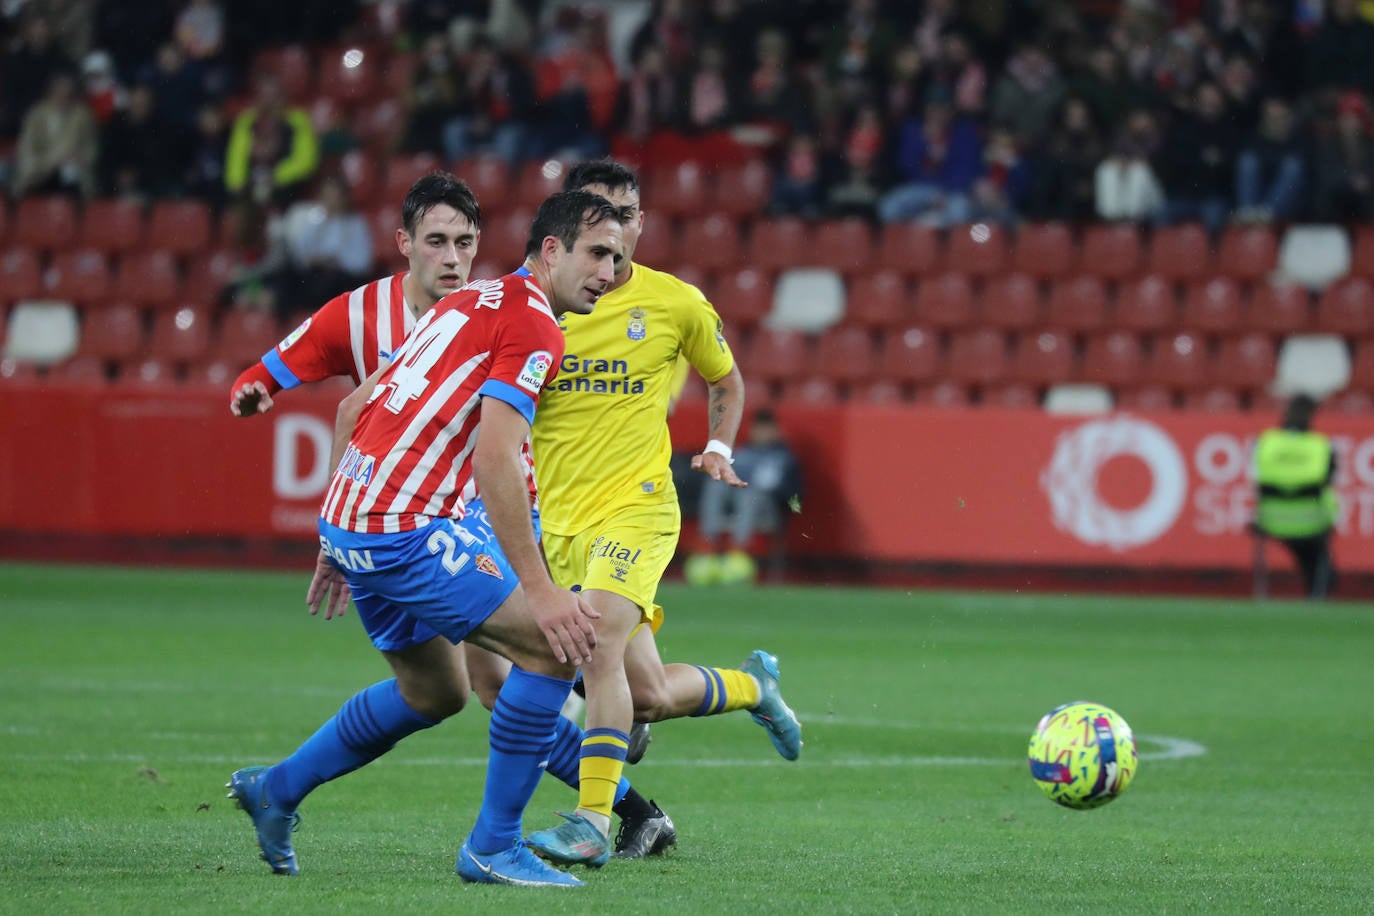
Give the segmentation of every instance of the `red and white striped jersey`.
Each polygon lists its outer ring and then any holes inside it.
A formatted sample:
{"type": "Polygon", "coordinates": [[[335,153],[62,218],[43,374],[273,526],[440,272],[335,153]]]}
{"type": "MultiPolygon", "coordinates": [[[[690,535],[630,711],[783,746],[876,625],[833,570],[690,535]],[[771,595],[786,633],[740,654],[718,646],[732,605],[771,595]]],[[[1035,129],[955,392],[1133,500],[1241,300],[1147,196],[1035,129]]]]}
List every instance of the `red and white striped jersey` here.
{"type": "Polygon", "coordinates": [[[321,513],[334,526],[362,533],[386,533],[412,530],[437,517],[461,517],[472,489],[472,454],[477,441],[482,396],[495,397],[518,409],[531,423],[540,391],[555,375],[564,350],[563,336],[541,289],[523,269],[500,279],[475,283],[444,298],[417,323],[379,379],[327,491],[321,513]]]}

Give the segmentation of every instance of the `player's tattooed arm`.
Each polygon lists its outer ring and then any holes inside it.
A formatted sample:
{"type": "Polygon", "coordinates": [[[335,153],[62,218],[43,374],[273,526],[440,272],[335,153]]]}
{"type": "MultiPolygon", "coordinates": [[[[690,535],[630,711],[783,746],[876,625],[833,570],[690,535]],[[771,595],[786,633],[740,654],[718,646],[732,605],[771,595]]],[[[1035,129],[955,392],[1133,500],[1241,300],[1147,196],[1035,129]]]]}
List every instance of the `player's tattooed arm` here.
{"type": "MultiPolygon", "coordinates": [[[[745,397],[745,384],[737,365],[724,376],[710,385],[708,403],[708,440],[727,450],[732,449],[742,421],[745,397]]],[[[730,458],[724,452],[711,450],[696,455],[692,458],[691,467],[706,474],[716,480],[721,480],[732,486],[741,487],[748,485],[732,470],[730,458]]]]}

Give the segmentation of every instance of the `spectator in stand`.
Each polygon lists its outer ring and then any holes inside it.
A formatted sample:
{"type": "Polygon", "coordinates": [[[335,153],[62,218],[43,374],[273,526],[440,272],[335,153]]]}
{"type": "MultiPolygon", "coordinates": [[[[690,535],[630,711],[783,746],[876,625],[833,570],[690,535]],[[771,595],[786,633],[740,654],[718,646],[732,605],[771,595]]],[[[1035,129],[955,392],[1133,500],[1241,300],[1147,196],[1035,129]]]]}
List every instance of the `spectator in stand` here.
{"type": "Polygon", "coordinates": [[[990,112],[991,122],[1008,126],[1028,144],[1035,145],[1042,143],[1066,93],[1065,83],[1050,55],[1037,43],[1023,44],[1008,62],[1004,74],[994,83],[990,112]]]}
{"type": "Polygon", "coordinates": [[[1275,220],[1286,221],[1299,215],[1308,178],[1308,168],[1301,142],[1295,128],[1293,112],[1287,101],[1277,96],[1271,96],[1263,101],[1259,129],[1242,147],[1236,163],[1236,218],[1241,221],[1265,223],[1275,220]]]}
{"type": "Polygon", "coordinates": [[[841,104],[851,106],[863,100],[886,71],[899,39],[895,24],[885,14],[877,0],[847,0],[843,12],[837,15],[837,20],[826,33],[821,54],[828,84],[836,90],[841,104]]]}
{"type": "Polygon", "coordinates": [[[537,155],[573,159],[592,159],[604,153],[607,135],[614,116],[619,84],[614,65],[605,49],[604,21],[596,15],[573,10],[569,13],[567,27],[554,35],[535,69],[535,84],[543,115],[537,150],[537,155]]]}
{"type": "Polygon", "coordinates": [[[1095,173],[1095,201],[1098,218],[1111,221],[1140,221],[1157,218],[1164,204],[1163,191],[1151,161],[1159,148],[1159,136],[1154,116],[1146,110],[1138,110],[1129,114],[1118,134],[1111,152],[1098,166],[1095,173]]]}
{"type": "Polygon", "coordinates": [[[211,61],[217,59],[223,47],[224,35],[224,16],[222,8],[212,0],[189,0],[175,19],[174,34],[176,43],[188,59],[196,61],[211,61]]]}
{"type": "Polygon", "coordinates": [[[934,61],[941,55],[944,36],[957,19],[954,0],[928,0],[922,5],[921,13],[912,33],[912,37],[923,58],[928,61],[934,61]]]}
{"type": "Polygon", "coordinates": [[[527,123],[534,106],[534,77],[515,56],[503,52],[489,36],[479,34],[474,37],[458,78],[457,114],[444,125],[443,138],[445,154],[451,162],[479,154],[492,154],[511,164],[521,162],[529,153],[529,130],[527,123]]]}
{"type": "Polygon", "coordinates": [[[1013,133],[1007,127],[992,127],[984,146],[984,161],[982,173],[973,185],[969,220],[993,222],[1011,225],[1015,223],[1028,195],[1031,179],[1031,170],[1028,162],[1022,155],[1013,133]]]}
{"type": "Polygon", "coordinates": [[[265,75],[258,78],[255,102],[240,113],[234,121],[229,137],[225,165],[225,184],[227,192],[243,201],[250,201],[261,207],[272,203],[285,204],[296,198],[313,175],[318,163],[317,139],[309,114],[300,108],[288,105],[279,82],[274,76],[265,75]]]}
{"type": "Polygon", "coordinates": [[[1088,221],[1096,216],[1095,174],[1105,152],[1101,132],[1095,122],[1093,112],[1085,100],[1071,96],[1063,103],[1055,131],[1051,132],[1045,145],[1035,157],[1026,209],[1033,218],[1043,220],[1088,221]]]}
{"type": "Polygon", "coordinates": [[[615,122],[617,133],[637,143],[646,142],[656,133],[677,128],[682,108],[679,96],[679,80],[669,68],[664,51],[660,46],[650,43],[641,47],[630,76],[621,86],[615,122]]]}
{"type": "Polygon", "coordinates": [[[734,81],[754,55],[758,36],[763,29],[770,12],[765,5],[747,0],[709,0],[699,14],[696,30],[696,47],[699,49],[712,42],[720,48],[729,69],[728,77],[734,81]]]}
{"type": "Polygon", "coordinates": [[[694,32],[695,5],[681,0],[655,0],[651,14],[640,27],[631,40],[629,50],[631,61],[642,61],[644,51],[651,46],[657,48],[669,71],[679,72],[691,66],[696,51],[694,32]]]}
{"type": "Polygon", "coordinates": [[[202,106],[198,115],[196,130],[190,138],[179,191],[205,201],[217,210],[223,205],[225,196],[224,168],[228,138],[227,124],[224,112],[217,103],[208,102],[202,106]]]}
{"type": "Polygon", "coordinates": [[[930,78],[926,62],[919,49],[913,42],[901,46],[894,51],[887,75],[881,86],[882,111],[887,122],[896,124],[919,113],[923,101],[928,95],[930,78]]]}
{"type": "Polygon", "coordinates": [[[154,92],[156,109],[163,122],[175,129],[189,131],[193,129],[201,105],[207,96],[204,67],[197,62],[189,61],[174,42],[165,42],[158,48],[155,59],[148,65],[142,68],[137,81],[151,86],[154,92]]]}
{"type": "Polygon", "coordinates": [[[936,95],[927,101],[923,117],[902,122],[897,131],[896,170],[900,184],[883,196],[878,206],[878,215],[883,222],[919,221],[942,226],[966,222],[972,212],[970,195],[975,181],[982,173],[983,151],[977,123],[967,116],[955,117],[948,101],[936,95]]]}
{"type": "Polygon", "coordinates": [[[357,288],[370,278],[373,259],[371,236],[365,218],[352,207],[346,182],[338,176],[330,176],[321,182],[318,200],[294,203],[273,227],[274,261],[277,266],[269,279],[279,317],[286,318],[311,309],[318,303],[336,296],[341,291],[357,288]]]}
{"type": "Polygon", "coordinates": [[[774,215],[789,215],[809,218],[818,215],[823,195],[821,159],[817,138],[810,133],[795,133],[789,138],[785,152],[774,176],[769,212],[774,215]]]}
{"type": "Polygon", "coordinates": [[[1164,145],[1163,181],[1166,195],[1165,223],[1200,221],[1212,235],[1218,234],[1230,219],[1234,186],[1234,165],[1238,144],[1238,135],[1225,107],[1224,97],[1216,83],[1202,82],[1197,86],[1189,109],[1177,113],[1164,145]]]}
{"type": "Polygon", "coordinates": [[[975,53],[971,37],[963,28],[955,26],[946,30],[940,45],[940,55],[932,64],[930,71],[930,81],[937,90],[946,93],[953,101],[953,107],[957,113],[979,116],[985,108],[988,83],[986,69],[975,53]]]}
{"type": "Polygon", "coordinates": [[[18,45],[6,53],[0,67],[0,138],[8,139],[16,136],[26,113],[43,97],[55,76],[71,67],[74,63],[54,41],[49,21],[43,16],[30,14],[23,21],[18,45]]]}
{"type": "Polygon", "coordinates": [[[23,120],[17,143],[14,191],[16,197],[34,193],[65,193],[88,197],[94,192],[96,183],[95,168],[98,149],[97,128],[90,110],[79,96],[75,76],[60,71],[51,80],[43,98],[29,109],[23,120]]]}
{"type": "Polygon", "coordinates": [[[795,130],[812,130],[814,126],[808,98],[791,65],[788,39],[780,30],[767,30],[759,35],[756,48],[755,65],[748,78],[742,105],[742,117],[755,126],[771,130],[780,136],[795,130]]]}
{"type": "Polygon", "coordinates": [[[855,216],[870,220],[876,219],[883,168],[882,159],[885,133],[880,110],[876,103],[869,103],[860,108],[843,139],[842,154],[834,169],[834,175],[827,182],[825,211],[832,216],[855,216]]]}
{"type": "Polygon", "coordinates": [[[1374,90],[1374,26],[1360,15],[1359,0],[1330,0],[1325,19],[1310,40],[1306,55],[1308,88],[1316,90],[1327,88],[1354,88],[1367,91],[1374,90]]]}
{"type": "Polygon", "coordinates": [[[737,120],[739,105],[739,92],[727,69],[727,60],[723,47],[714,41],[706,41],[701,45],[695,67],[685,80],[683,125],[686,132],[696,134],[714,131],[729,126],[737,120]]]}
{"type": "Polygon", "coordinates": [[[1120,55],[1110,46],[1098,44],[1087,51],[1080,66],[1069,85],[1069,93],[1083,99],[1091,111],[1093,123],[1106,133],[1113,133],[1129,111],[1150,105],[1151,101],[1148,93],[1128,79],[1120,55]]]}
{"type": "Polygon", "coordinates": [[[1365,97],[1357,91],[1351,90],[1342,94],[1337,102],[1335,130],[1319,140],[1315,160],[1316,216],[1323,220],[1346,222],[1363,222],[1374,219],[1374,144],[1371,140],[1369,128],[1370,113],[1365,97]]]}
{"type": "MultiPolygon", "coordinates": [[[[443,149],[445,125],[460,114],[461,76],[445,33],[435,33],[427,36],[424,40],[405,100],[406,108],[406,126],[400,143],[401,149],[409,153],[437,152],[443,149]]],[[[452,154],[453,159],[461,157],[452,154]]]]}
{"type": "Polygon", "coordinates": [[[126,103],[126,94],[114,71],[113,59],[104,50],[91,51],[82,62],[82,90],[87,104],[98,125],[104,126],[126,103]]]}
{"type": "Polygon", "coordinates": [[[154,98],[150,87],[139,85],[130,90],[127,108],[114,116],[101,133],[99,165],[100,187],[104,193],[147,201],[173,190],[178,173],[178,164],[186,155],[181,144],[171,139],[180,136],[166,129],[158,117],[154,107],[154,98]]]}
{"type": "Polygon", "coordinates": [[[1259,119],[1261,92],[1255,67],[1249,59],[1239,54],[1234,54],[1226,58],[1218,79],[1219,85],[1225,98],[1225,105],[1229,116],[1238,131],[1247,132],[1254,129],[1259,119]]]}

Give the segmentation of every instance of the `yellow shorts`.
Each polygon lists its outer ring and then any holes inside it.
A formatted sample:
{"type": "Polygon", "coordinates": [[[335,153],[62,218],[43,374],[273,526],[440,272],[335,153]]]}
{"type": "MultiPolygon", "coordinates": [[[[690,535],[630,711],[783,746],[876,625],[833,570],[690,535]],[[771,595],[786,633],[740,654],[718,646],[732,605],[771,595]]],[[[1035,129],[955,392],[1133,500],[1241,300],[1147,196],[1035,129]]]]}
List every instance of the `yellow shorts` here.
{"type": "Polygon", "coordinates": [[[542,544],[554,582],[562,588],[580,587],[606,591],[625,597],[640,607],[644,620],[657,632],[662,619],[662,608],[654,602],[658,585],[675,551],[680,531],[681,519],[677,501],[654,506],[626,508],[573,536],[543,533],[542,544]]]}

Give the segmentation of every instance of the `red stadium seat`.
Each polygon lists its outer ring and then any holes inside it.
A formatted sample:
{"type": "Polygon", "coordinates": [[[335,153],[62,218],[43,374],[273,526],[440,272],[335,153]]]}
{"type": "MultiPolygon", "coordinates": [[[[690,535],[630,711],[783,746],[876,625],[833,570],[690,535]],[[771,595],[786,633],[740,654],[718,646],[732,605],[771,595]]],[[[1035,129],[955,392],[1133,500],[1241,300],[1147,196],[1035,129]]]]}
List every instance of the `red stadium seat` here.
{"type": "Polygon", "coordinates": [[[517,197],[511,204],[527,208],[532,212],[548,197],[562,190],[563,183],[569,164],[553,160],[528,162],[520,172],[516,183],[517,197]]]}
{"type": "Polygon", "coordinates": [[[1350,387],[1359,390],[1374,393],[1374,337],[1366,336],[1354,342],[1352,357],[1352,369],[1350,381],[1350,387]]]}
{"type": "Polygon", "coordinates": [[[990,278],[979,297],[978,308],[979,323],[985,326],[1006,330],[1023,330],[1040,326],[1043,317],[1040,291],[1034,278],[1029,274],[1017,272],[990,278]]]}
{"type": "Polygon", "coordinates": [[[1240,290],[1235,281],[1227,277],[1220,276],[1192,283],[1186,291],[1182,322],[1183,326],[1196,330],[1214,333],[1230,333],[1240,327],[1242,315],[1240,290]]]}
{"type": "Polygon", "coordinates": [[[191,307],[164,310],[155,319],[147,355],[152,358],[175,364],[183,364],[202,359],[210,352],[209,316],[207,311],[191,307]]]}
{"type": "Polygon", "coordinates": [[[392,158],[386,165],[383,178],[381,195],[383,203],[391,207],[399,222],[399,205],[415,181],[429,172],[442,167],[442,163],[437,156],[427,153],[421,153],[410,155],[400,155],[392,158]]]}
{"type": "Polygon", "coordinates": [[[949,230],[945,254],[945,270],[961,273],[980,278],[996,275],[1006,270],[1009,259],[1008,244],[1005,231],[998,226],[985,223],[975,223],[953,227],[949,230]]]}
{"type": "Polygon", "coordinates": [[[335,47],[322,50],[319,59],[319,90],[325,97],[342,103],[351,104],[375,98],[382,94],[383,84],[380,76],[386,64],[385,55],[375,48],[353,47],[335,47]]]}
{"type": "Polygon", "coordinates": [[[75,205],[70,198],[59,196],[25,197],[18,205],[14,220],[13,241],[15,245],[47,250],[55,250],[69,246],[77,239],[79,222],[75,205]]]}
{"type": "Polygon", "coordinates": [[[888,405],[899,404],[908,398],[901,384],[888,379],[878,379],[853,387],[850,392],[851,400],[864,403],[878,405],[888,405]]]}
{"type": "Polygon", "coordinates": [[[700,162],[687,161],[654,169],[646,178],[645,196],[651,199],[654,213],[674,217],[691,217],[703,213],[708,207],[710,198],[707,178],[700,162]]]}
{"type": "Polygon", "coordinates": [[[678,233],[677,221],[664,214],[655,213],[652,219],[646,219],[633,255],[633,261],[661,270],[672,272],[677,265],[678,247],[677,237],[678,233]]]}
{"type": "Polygon", "coordinates": [[[146,244],[150,247],[166,250],[181,256],[199,253],[209,247],[211,236],[211,215],[208,207],[204,202],[190,200],[158,201],[152,208],[148,235],[146,244]]]}
{"type": "Polygon", "coordinates": [[[1259,283],[1252,288],[1248,303],[1243,313],[1243,327],[1248,330],[1263,331],[1278,335],[1303,332],[1312,327],[1312,308],[1310,295],[1306,289],[1294,284],[1279,284],[1259,283]]]}
{"type": "Polygon", "coordinates": [[[1051,288],[1048,304],[1046,322],[1050,327],[1079,332],[1100,330],[1108,325],[1107,296],[1105,286],[1099,278],[1092,276],[1077,276],[1056,281],[1051,288]]]}
{"type": "Polygon", "coordinates": [[[385,98],[369,104],[360,105],[352,119],[353,130],[366,152],[375,157],[385,156],[396,147],[404,133],[407,115],[399,96],[395,98],[385,98]]]}
{"type": "Polygon", "coordinates": [[[207,251],[191,259],[188,263],[186,273],[187,281],[192,284],[201,298],[208,302],[217,302],[226,288],[236,279],[236,274],[244,261],[236,249],[227,247],[207,251]]]}
{"type": "Polygon", "coordinates": [[[711,208],[736,218],[751,218],[763,213],[771,194],[772,177],[767,164],[760,160],[752,160],[742,165],[723,166],[717,175],[711,200],[711,208]]]}
{"type": "Polygon", "coordinates": [[[34,298],[40,295],[42,290],[42,273],[38,253],[29,247],[14,247],[0,255],[0,304],[34,298]]]}
{"type": "Polygon", "coordinates": [[[0,247],[5,246],[9,241],[12,221],[8,204],[4,201],[0,199],[0,247]]]}
{"type": "Polygon", "coordinates": [[[874,373],[875,351],[873,337],[868,329],[851,325],[831,328],[821,336],[816,346],[815,359],[816,371],[829,380],[849,385],[867,381],[874,373]]]}
{"type": "Polygon", "coordinates": [[[88,354],[78,353],[78,354],[50,368],[47,377],[54,382],[82,385],[105,385],[109,377],[106,361],[100,357],[88,354]]]}
{"type": "MultiPolygon", "coordinates": [[[[484,216],[481,240],[479,246],[479,255],[483,261],[494,261],[503,264],[502,275],[519,266],[523,258],[534,213],[523,208],[497,212],[484,216]]],[[[400,226],[398,214],[392,218],[396,226],[400,226]]],[[[396,249],[393,241],[391,248],[396,249]]]]}
{"type": "Polygon", "coordinates": [[[92,200],[86,204],[81,223],[80,244],[107,253],[117,253],[136,248],[142,244],[145,229],[143,207],[138,203],[128,199],[101,198],[92,200]]]}
{"type": "Polygon", "coordinates": [[[763,270],[777,271],[808,265],[811,261],[811,250],[808,228],[802,220],[790,217],[758,220],[753,225],[747,246],[747,260],[750,265],[763,270]]]}
{"type": "Polygon", "coordinates": [[[1230,227],[1223,234],[1218,255],[1217,270],[1219,274],[1243,282],[1254,282],[1265,278],[1277,267],[1278,243],[1272,230],[1262,226],[1230,227]]]}
{"type": "Polygon", "coordinates": [[[804,335],[797,331],[761,328],[751,338],[743,364],[747,367],[751,378],[757,377],[764,381],[785,382],[806,376],[811,371],[810,344],[804,335]]]}
{"type": "Polygon", "coordinates": [[[1115,312],[1115,325],[1124,329],[1145,332],[1156,332],[1170,330],[1178,326],[1178,307],[1172,283],[1157,274],[1148,274],[1137,279],[1125,281],[1118,290],[1115,312]]]}
{"type": "Polygon", "coordinates": [[[111,272],[106,256],[98,249],[89,248],[56,252],[43,276],[44,297],[71,302],[81,305],[99,304],[108,298],[111,287],[111,272]]]}
{"type": "Polygon", "coordinates": [[[115,299],[148,306],[161,307],[177,304],[181,293],[181,283],[175,258],[167,252],[160,249],[128,253],[121,258],[117,271],[113,295],[115,299]]]}
{"type": "Polygon", "coordinates": [[[1175,398],[1173,392],[1166,386],[1153,383],[1149,383],[1125,387],[1119,390],[1116,397],[1116,405],[1119,410],[1126,410],[1148,412],[1160,412],[1173,410],[1175,406],[1175,398]]]}
{"type": "Polygon", "coordinates": [[[1009,365],[1006,336],[1000,332],[988,329],[980,329],[956,334],[951,338],[946,373],[955,382],[984,386],[1001,382],[1007,379],[1009,365]]]}
{"type": "Polygon", "coordinates": [[[1368,277],[1348,276],[1340,279],[1326,288],[1318,299],[1316,329],[1320,331],[1351,336],[1368,333],[1374,326],[1374,283],[1368,277]]]}
{"type": "Polygon", "coordinates": [[[1236,337],[1224,338],[1219,345],[1211,380],[1220,385],[1243,390],[1253,390],[1267,387],[1276,377],[1277,353],[1273,340],[1267,335],[1256,331],[1236,337]]]}
{"type": "Polygon", "coordinates": [[[911,293],[905,276],[895,271],[883,270],[861,275],[849,283],[846,299],[845,321],[866,327],[880,329],[894,328],[910,323],[914,318],[911,293]]]}
{"type": "Polygon", "coordinates": [[[219,359],[212,359],[189,365],[187,375],[187,383],[215,390],[227,391],[241,370],[227,361],[219,359]]]}
{"type": "Polygon", "coordinates": [[[973,323],[974,317],[972,290],[968,278],[961,274],[947,273],[923,280],[917,286],[915,302],[915,317],[919,323],[941,329],[952,329],[968,327],[973,323]]]}
{"type": "Polygon", "coordinates": [[[1239,392],[1233,389],[1224,387],[1210,387],[1188,392],[1184,395],[1183,406],[1189,410],[1209,412],[1235,412],[1241,410],[1243,401],[1239,392]]]}
{"type": "Polygon", "coordinates": [[[942,363],[938,335],[932,329],[912,326],[900,331],[884,335],[881,341],[875,372],[878,378],[899,383],[926,383],[935,378],[940,371],[942,363]]]}
{"type": "Polygon", "coordinates": [[[468,184],[482,208],[484,222],[509,207],[515,193],[511,183],[514,177],[511,170],[503,160],[495,157],[481,157],[457,162],[453,168],[454,173],[468,184]]]}
{"type": "Polygon", "coordinates": [[[272,315],[252,310],[236,309],[225,314],[221,321],[215,340],[214,356],[233,365],[246,366],[253,364],[278,343],[281,337],[281,332],[276,320],[272,315]]]}
{"type": "Polygon", "coordinates": [[[991,386],[982,392],[981,402],[983,406],[1007,409],[1027,410],[1040,408],[1040,393],[1035,386],[1025,383],[1013,382],[991,386]]]}
{"type": "Polygon", "coordinates": [[[1064,331],[1046,330],[1019,336],[1011,364],[1010,377],[1016,381],[1037,385],[1045,385],[1066,382],[1075,376],[1075,349],[1072,337],[1064,331]]]}
{"type": "Polygon", "coordinates": [[[733,330],[750,329],[758,325],[771,310],[773,297],[773,283],[767,274],[753,268],[743,268],[721,274],[716,283],[713,301],[724,322],[733,330]]]}
{"type": "Polygon", "coordinates": [[[1366,390],[1348,389],[1333,396],[1329,402],[1331,408],[1338,412],[1347,414],[1367,416],[1374,412],[1374,393],[1366,390]]]}
{"type": "Polygon", "coordinates": [[[373,157],[364,151],[355,149],[343,154],[339,159],[338,172],[348,187],[352,204],[359,209],[368,210],[383,202],[378,200],[381,184],[377,166],[373,157]]]}
{"type": "Polygon", "coordinates": [[[1351,261],[1351,273],[1359,276],[1374,277],[1374,227],[1366,225],[1356,228],[1351,261]]]}
{"type": "Polygon", "coordinates": [[[253,76],[272,75],[278,80],[287,98],[296,103],[304,103],[309,99],[314,83],[315,72],[314,63],[307,48],[302,45],[289,45],[262,49],[256,54],[253,65],[253,76]]]}
{"type": "Polygon", "coordinates": [[[835,382],[829,379],[812,377],[812,378],[793,379],[782,386],[781,395],[782,400],[816,406],[831,406],[841,402],[840,392],[835,382]]]}
{"type": "Polygon", "coordinates": [[[374,254],[383,269],[396,269],[406,263],[396,243],[396,231],[402,227],[400,212],[393,206],[382,206],[369,216],[369,228],[371,234],[374,254]]]}
{"type": "Polygon", "coordinates": [[[1203,386],[1208,378],[1211,359],[1205,339],[1198,335],[1187,332],[1181,332],[1176,334],[1159,336],[1153,340],[1147,365],[1147,378],[1150,382],[1178,389],[1195,389],[1203,386]]]}
{"type": "Polygon", "coordinates": [[[1054,222],[1041,224],[1025,224],[1019,229],[1012,252],[1011,265],[1013,270],[1041,279],[1053,279],[1067,276],[1073,272],[1077,259],[1076,247],[1069,227],[1063,223],[1054,222]]]}
{"type": "Polygon", "coordinates": [[[874,260],[875,250],[873,234],[866,222],[858,219],[843,219],[823,222],[817,225],[812,242],[813,257],[812,265],[832,268],[847,277],[859,277],[869,270],[874,260]]]}
{"type": "MultiPolygon", "coordinates": [[[[384,71],[382,75],[382,91],[386,96],[397,99],[404,98],[412,84],[415,70],[418,64],[418,52],[406,51],[393,48],[386,56],[384,71]]],[[[375,6],[371,4],[366,8],[375,6]]]]}
{"type": "Polygon", "coordinates": [[[1210,243],[1205,229],[1196,223],[1155,229],[1151,240],[1146,265],[1148,271],[1176,283],[1197,280],[1212,273],[1210,243]]]}
{"type": "Polygon", "coordinates": [[[695,287],[705,294],[716,289],[717,285],[712,275],[691,264],[679,264],[671,272],[682,282],[695,287]]]}
{"type": "Polygon", "coordinates": [[[172,361],[165,359],[151,356],[121,364],[117,381],[122,386],[136,388],[162,388],[176,383],[176,368],[172,361]]]}
{"type": "Polygon", "coordinates": [[[121,362],[133,359],[144,350],[144,325],[142,312],[131,305],[118,304],[87,313],[83,321],[79,353],[107,360],[121,362]]]}
{"type": "MultiPolygon", "coordinates": [[[[738,224],[734,218],[723,213],[713,213],[686,219],[679,237],[679,247],[673,258],[676,263],[691,263],[705,270],[724,270],[740,265],[744,260],[738,224]]],[[[646,214],[646,221],[652,216],[646,214]]]]}
{"type": "Polygon", "coordinates": [[[1123,331],[1113,331],[1108,333],[1089,337],[1086,342],[1081,373],[1084,381],[1112,386],[1129,386],[1139,383],[1144,376],[1144,354],[1140,339],[1134,334],[1123,331]]]}
{"type": "Polygon", "coordinates": [[[916,386],[914,401],[918,404],[944,408],[962,408],[968,406],[971,402],[971,395],[969,390],[966,386],[950,381],[941,381],[933,384],[916,386]]]}
{"type": "Polygon", "coordinates": [[[942,259],[941,245],[938,232],[932,227],[908,223],[890,223],[883,227],[878,249],[876,263],[877,268],[898,271],[910,277],[924,277],[939,269],[942,259]]]}
{"type": "Polygon", "coordinates": [[[1121,280],[1134,275],[1141,270],[1143,260],[1139,235],[1135,227],[1128,224],[1092,224],[1085,229],[1080,250],[1079,272],[1108,280],[1121,280]]]}

